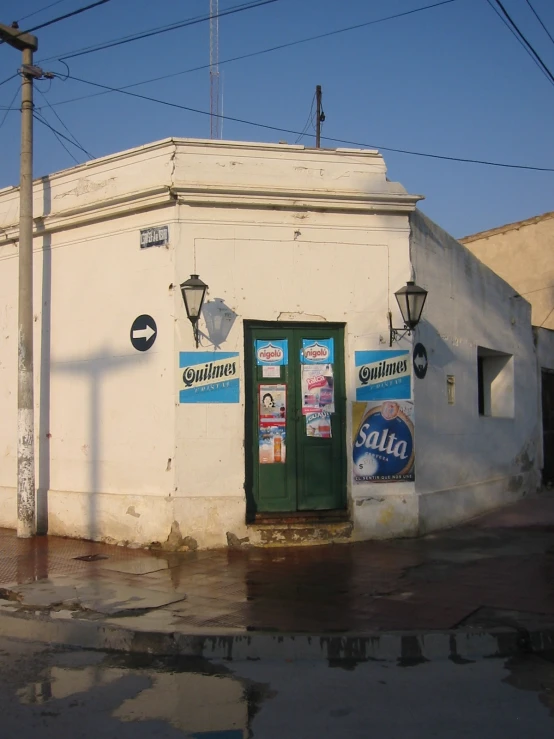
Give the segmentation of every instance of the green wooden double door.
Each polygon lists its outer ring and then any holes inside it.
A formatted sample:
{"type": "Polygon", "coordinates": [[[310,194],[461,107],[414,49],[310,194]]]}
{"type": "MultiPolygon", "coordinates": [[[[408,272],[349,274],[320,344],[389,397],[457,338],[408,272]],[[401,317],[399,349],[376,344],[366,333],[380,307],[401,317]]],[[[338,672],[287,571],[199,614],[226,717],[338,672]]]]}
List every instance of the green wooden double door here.
{"type": "Polygon", "coordinates": [[[346,504],[345,475],[345,432],[344,330],[342,326],[323,324],[281,324],[252,322],[245,325],[246,404],[246,481],[249,516],[259,513],[309,511],[344,509],[346,504]]]}

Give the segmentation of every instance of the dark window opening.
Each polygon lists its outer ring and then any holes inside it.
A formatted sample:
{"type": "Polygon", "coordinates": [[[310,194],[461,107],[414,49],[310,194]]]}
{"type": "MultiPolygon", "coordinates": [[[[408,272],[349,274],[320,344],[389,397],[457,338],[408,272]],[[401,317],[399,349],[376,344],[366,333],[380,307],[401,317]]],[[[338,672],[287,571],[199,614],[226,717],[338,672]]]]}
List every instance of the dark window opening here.
{"type": "Polygon", "coordinates": [[[483,367],[483,359],[482,355],[477,357],[478,371],[478,409],[479,415],[485,415],[484,390],[483,367]]]}

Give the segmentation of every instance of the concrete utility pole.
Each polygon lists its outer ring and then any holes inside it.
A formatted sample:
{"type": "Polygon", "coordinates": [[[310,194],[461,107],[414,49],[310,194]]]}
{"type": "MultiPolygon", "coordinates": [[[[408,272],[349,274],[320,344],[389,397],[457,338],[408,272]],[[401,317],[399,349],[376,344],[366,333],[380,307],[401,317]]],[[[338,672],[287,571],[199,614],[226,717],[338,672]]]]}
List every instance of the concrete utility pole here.
{"type": "Polygon", "coordinates": [[[316,90],[316,148],[320,148],[321,130],[321,123],[325,121],[325,115],[322,109],[322,89],[320,85],[316,85],[316,90]]]}
{"type": "Polygon", "coordinates": [[[18,338],[18,421],[17,514],[18,518],[17,535],[23,539],[36,535],[36,503],[34,437],[33,334],[33,182],[32,171],[33,149],[33,78],[42,76],[42,72],[33,67],[33,52],[38,49],[38,40],[34,35],[20,32],[17,27],[10,27],[0,24],[0,39],[22,52],[22,85],[20,179],[19,265],[18,338]]]}

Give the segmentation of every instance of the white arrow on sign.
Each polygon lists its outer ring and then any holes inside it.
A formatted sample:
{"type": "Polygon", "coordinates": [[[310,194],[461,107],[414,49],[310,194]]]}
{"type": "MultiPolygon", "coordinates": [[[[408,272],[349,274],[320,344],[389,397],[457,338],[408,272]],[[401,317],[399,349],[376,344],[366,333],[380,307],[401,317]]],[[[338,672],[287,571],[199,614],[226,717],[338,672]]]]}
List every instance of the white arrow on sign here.
{"type": "Polygon", "coordinates": [[[142,338],[147,341],[156,333],[149,324],[143,329],[137,329],[133,330],[133,338],[138,339],[142,338]]]}

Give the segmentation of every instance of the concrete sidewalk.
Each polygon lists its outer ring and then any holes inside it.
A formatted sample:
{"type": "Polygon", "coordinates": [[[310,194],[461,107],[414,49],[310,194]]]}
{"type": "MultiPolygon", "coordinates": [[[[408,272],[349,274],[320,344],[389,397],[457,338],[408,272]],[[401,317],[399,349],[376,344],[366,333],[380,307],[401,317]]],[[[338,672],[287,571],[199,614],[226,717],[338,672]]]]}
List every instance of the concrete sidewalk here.
{"type": "Polygon", "coordinates": [[[258,549],[244,548],[182,553],[130,549],[91,542],[52,537],[18,540],[12,530],[0,530],[0,634],[91,647],[230,658],[270,656],[369,659],[426,659],[438,654],[457,659],[530,648],[545,649],[554,647],[554,495],[543,493],[454,529],[422,538],[310,547],[258,549]]]}

